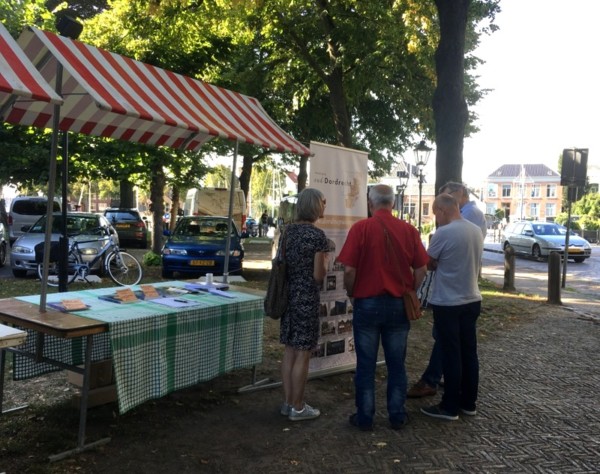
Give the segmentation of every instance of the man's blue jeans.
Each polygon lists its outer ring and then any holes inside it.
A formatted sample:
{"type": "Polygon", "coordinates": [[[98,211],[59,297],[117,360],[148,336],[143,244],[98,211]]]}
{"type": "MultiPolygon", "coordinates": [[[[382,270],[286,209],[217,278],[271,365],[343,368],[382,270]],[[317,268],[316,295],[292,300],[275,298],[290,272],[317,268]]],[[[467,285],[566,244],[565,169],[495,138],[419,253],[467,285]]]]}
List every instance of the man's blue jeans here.
{"type": "Polygon", "coordinates": [[[387,393],[387,406],[390,423],[402,423],[407,417],[405,406],[407,387],[407,379],[405,364],[407,341],[410,325],[405,313],[404,303],[402,299],[389,296],[378,296],[369,298],[358,298],[354,300],[353,330],[357,360],[355,380],[357,419],[359,426],[367,426],[372,425],[375,412],[375,373],[380,340],[383,348],[388,372],[387,393]]]}
{"type": "Polygon", "coordinates": [[[440,346],[442,357],[444,380],[444,392],[441,402],[441,408],[453,415],[458,414],[459,409],[475,410],[478,393],[479,371],[479,366],[477,350],[476,324],[481,308],[481,301],[463,305],[453,306],[444,306],[432,305],[435,326],[437,330],[437,340],[440,346]]]}

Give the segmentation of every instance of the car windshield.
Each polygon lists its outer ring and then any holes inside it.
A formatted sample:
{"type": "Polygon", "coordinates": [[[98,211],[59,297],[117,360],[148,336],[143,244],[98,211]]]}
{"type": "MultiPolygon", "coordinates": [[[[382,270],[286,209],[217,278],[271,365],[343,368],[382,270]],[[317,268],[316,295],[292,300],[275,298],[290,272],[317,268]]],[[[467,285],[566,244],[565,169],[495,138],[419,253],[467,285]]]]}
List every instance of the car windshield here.
{"type": "Polygon", "coordinates": [[[561,235],[561,233],[556,225],[544,224],[540,224],[538,225],[534,225],[533,228],[535,234],[540,235],[561,235]]]}
{"type": "Polygon", "coordinates": [[[120,210],[118,211],[106,211],[105,216],[111,221],[129,221],[136,222],[140,220],[139,214],[136,211],[120,210]]]}
{"type": "MultiPolygon", "coordinates": [[[[95,216],[67,216],[66,226],[67,234],[72,235],[89,232],[100,227],[99,217],[95,216]]],[[[30,228],[29,233],[44,233],[46,229],[46,216],[43,216],[30,228]]],[[[52,225],[52,233],[62,233],[62,227],[63,219],[62,215],[53,216],[52,225]]]]}
{"type": "MultiPolygon", "coordinates": [[[[179,222],[174,232],[174,235],[179,236],[185,236],[205,238],[225,238],[227,235],[228,227],[227,222],[221,219],[184,219],[179,222]]],[[[232,236],[235,232],[233,226],[232,227],[232,236]]]]}

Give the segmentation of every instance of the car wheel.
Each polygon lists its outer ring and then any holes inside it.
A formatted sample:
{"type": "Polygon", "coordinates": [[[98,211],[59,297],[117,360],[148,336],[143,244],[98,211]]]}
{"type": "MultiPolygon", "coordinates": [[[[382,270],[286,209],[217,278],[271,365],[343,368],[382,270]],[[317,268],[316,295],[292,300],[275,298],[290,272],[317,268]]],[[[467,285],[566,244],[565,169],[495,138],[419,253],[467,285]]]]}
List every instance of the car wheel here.
{"type": "Polygon", "coordinates": [[[538,244],[534,244],[532,248],[532,257],[537,260],[539,260],[542,258],[541,251],[541,250],[538,244]]]}
{"type": "Polygon", "coordinates": [[[27,275],[27,270],[25,270],[13,269],[12,272],[15,277],[21,278],[25,278],[27,275]]]}
{"type": "Polygon", "coordinates": [[[145,240],[140,242],[140,248],[142,249],[146,249],[148,248],[148,244],[147,240],[145,240]]]}
{"type": "Polygon", "coordinates": [[[2,267],[5,265],[6,261],[7,250],[6,247],[6,243],[2,242],[4,243],[0,244],[0,267],[2,267]]]}
{"type": "Polygon", "coordinates": [[[172,279],[174,275],[174,272],[172,271],[166,270],[164,267],[162,270],[162,277],[166,279],[172,279]]]}

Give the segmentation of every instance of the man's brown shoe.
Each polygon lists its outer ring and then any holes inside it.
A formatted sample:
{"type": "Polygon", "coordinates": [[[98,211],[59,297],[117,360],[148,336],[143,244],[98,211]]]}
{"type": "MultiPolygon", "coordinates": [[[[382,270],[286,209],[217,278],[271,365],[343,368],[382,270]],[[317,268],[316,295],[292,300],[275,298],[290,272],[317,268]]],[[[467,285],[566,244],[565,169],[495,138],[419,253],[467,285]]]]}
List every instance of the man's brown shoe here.
{"type": "Polygon", "coordinates": [[[436,388],[430,386],[422,380],[420,380],[410,388],[407,393],[407,398],[420,398],[424,397],[433,396],[437,394],[436,388]]]}

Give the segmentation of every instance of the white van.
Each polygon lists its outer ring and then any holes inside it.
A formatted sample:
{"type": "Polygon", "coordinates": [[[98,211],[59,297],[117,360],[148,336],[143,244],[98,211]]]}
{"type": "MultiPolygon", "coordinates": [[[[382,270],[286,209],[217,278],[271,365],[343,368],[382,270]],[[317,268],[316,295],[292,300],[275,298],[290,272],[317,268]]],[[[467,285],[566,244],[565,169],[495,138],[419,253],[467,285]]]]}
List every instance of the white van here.
{"type": "MultiPolygon", "coordinates": [[[[8,214],[9,238],[11,246],[17,238],[24,234],[27,229],[37,221],[39,217],[47,213],[47,197],[31,196],[19,196],[12,199],[10,206],[10,210],[8,214]]],[[[61,212],[61,205],[58,198],[54,198],[53,212],[61,212]]]]}
{"type": "MultiPolygon", "coordinates": [[[[194,215],[205,216],[228,216],[229,209],[230,191],[228,188],[191,188],[187,193],[184,208],[184,216],[194,215]]],[[[245,224],[246,216],[246,202],[244,193],[242,189],[238,188],[234,190],[233,199],[233,209],[232,218],[238,228],[243,229],[245,224]]]]}

